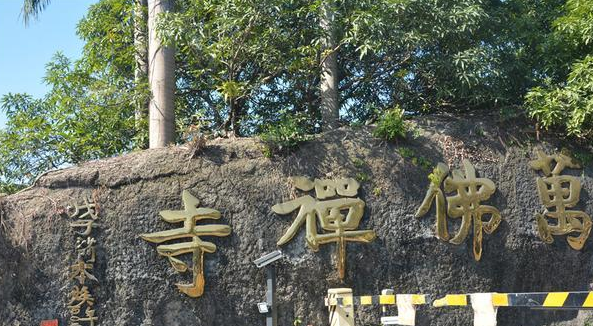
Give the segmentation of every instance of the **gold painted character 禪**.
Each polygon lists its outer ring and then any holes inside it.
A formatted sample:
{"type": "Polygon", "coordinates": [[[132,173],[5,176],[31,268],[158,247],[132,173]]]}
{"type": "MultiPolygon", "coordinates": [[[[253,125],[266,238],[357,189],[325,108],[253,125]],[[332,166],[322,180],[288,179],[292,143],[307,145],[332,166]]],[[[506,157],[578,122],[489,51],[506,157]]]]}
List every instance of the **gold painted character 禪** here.
{"type": "Polygon", "coordinates": [[[346,255],[346,242],[359,242],[368,243],[376,238],[374,230],[356,230],[363,216],[365,203],[360,198],[340,198],[325,200],[336,196],[353,197],[357,195],[359,183],[351,178],[343,178],[332,180],[325,180],[316,179],[312,181],[305,177],[292,177],[291,179],[297,189],[308,192],[315,189],[316,198],[307,195],[282,203],[274,205],[272,209],[275,213],[284,215],[298,210],[297,216],[287,231],[278,241],[278,245],[283,245],[294,237],[301,226],[305,224],[307,245],[315,252],[319,250],[319,245],[333,242],[337,242],[337,265],[340,279],[344,279],[345,275],[346,255]],[[322,229],[329,232],[319,234],[317,228],[317,218],[322,229]]]}
{"type": "Polygon", "coordinates": [[[202,241],[199,236],[214,236],[221,237],[230,235],[231,231],[230,226],[218,224],[202,225],[196,225],[196,222],[204,219],[219,219],[221,215],[219,211],[208,208],[196,208],[200,203],[198,199],[191,195],[188,191],[184,190],[182,196],[185,210],[177,211],[166,210],[160,212],[162,219],[169,223],[177,223],[184,222],[181,228],[140,235],[145,240],[154,243],[161,243],[170,240],[187,238],[191,238],[191,241],[157,246],[157,254],[167,257],[174,269],[178,272],[185,272],[189,269],[186,263],[175,257],[183,254],[192,253],[192,262],[193,282],[189,284],[180,283],[176,284],[179,290],[191,297],[200,297],[203,293],[205,283],[203,265],[204,253],[213,253],[217,250],[214,243],[202,241]]]}
{"type": "Polygon", "coordinates": [[[554,240],[553,235],[564,235],[577,232],[578,236],[567,236],[567,242],[573,249],[578,250],[582,249],[591,231],[592,223],[590,216],[586,213],[582,211],[568,209],[575,207],[580,198],[581,182],[577,177],[568,175],[560,175],[565,168],[580,168],[579,164],[573,162],[571,158],[563,154],[547,155],[541,151],[537,151],[538,158],[530,162],[531,169],[542,171],[544,177],[537,177],[537,187],[539,196],[545,207],[544,213],[536,213],[536,219],[540,238],[546,243],[551,244],[554,240]],[[552,225],[548,224],[550,220],[556,220],[556,224],[552,225]]]}
{"type": "Polygon", "coordinates": [[[477,178],[474,167],[469,161],[464,159],[462,163],[464,167],[465,173],[460,170],[452,170],[452,176],[448,176],[449,168],[443,163],[439,163],[429,178],[431,182],[425,198],[416,213],[416,217],[423,217],[430,209],[433,201],[436,202],[436,228],[437,238],[458,245],[465,240],[473,222],[473,254],[476,261],[481,260],[483,231],[490,234],[497,229],[501,221],[501,215],[495,207],[481,204],[481,202],[487,200],[495,192],[496,188],[493,182],[486,178],[477,178]],[[456,235],[451,239],[448,230],[447,214],[450,218],[461,218],[461,225],[456,235]],[[490,214],[490,219],[485,223],[482,218],[490,214]],[[456,191],[455,195],[445,197],[445,193],[451,193],[456,191]],[[447,202],[447,209],[445,212],[445,198],[447,202]],[[444,192],[440,187],[444,183],[444,192]]]}

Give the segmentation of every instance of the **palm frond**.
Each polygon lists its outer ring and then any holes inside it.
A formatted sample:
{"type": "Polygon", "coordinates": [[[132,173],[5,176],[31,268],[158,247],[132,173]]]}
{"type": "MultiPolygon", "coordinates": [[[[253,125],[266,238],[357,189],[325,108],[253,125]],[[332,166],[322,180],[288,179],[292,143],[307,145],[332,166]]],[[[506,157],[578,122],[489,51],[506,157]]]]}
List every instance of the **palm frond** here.
{"type": "Polygon", "coordinates": [[[24,23],[27,27],[32,18],[37,19],[39,15],[46,7],[52,0],[23,0],[23,6],[21,12],[24,23]]]}

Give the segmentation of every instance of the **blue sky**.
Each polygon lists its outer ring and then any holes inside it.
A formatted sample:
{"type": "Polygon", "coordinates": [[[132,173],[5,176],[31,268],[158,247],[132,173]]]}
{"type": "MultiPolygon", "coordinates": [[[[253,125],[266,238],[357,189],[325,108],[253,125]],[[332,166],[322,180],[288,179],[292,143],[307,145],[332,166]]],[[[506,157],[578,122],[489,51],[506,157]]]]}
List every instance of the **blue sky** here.
{"type": "MultiPolygon", "coordinates": [[[[41,97],[47,92],[47,87],[42,80],[45,73],[45,66],[57,51],[61,51],[70,58],[79,58],[84,43],[76,36],[76,26],[78,22],[85,14],[90,4],[97,2],[97,0],[53,0],[40,15],[39,20],[30,22],[29,27],[25,27],[20,14],[22,4],[22,0],[0,0],[0,96],[9,93],[28,93],[36,97],[41,97]]],[[[0,113],[0,125],[4,126],[5,118],[4,113],[0,113]]]]}

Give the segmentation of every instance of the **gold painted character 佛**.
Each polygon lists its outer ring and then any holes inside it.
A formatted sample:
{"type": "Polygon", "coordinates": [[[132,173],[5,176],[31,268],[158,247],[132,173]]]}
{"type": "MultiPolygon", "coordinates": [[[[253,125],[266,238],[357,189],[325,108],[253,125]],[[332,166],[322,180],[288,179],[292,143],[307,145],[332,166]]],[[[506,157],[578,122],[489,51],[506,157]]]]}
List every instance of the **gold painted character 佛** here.
{"type": "Polygon", "coordinates": [[[465,171],[457,170],[452,171],[452,176],[448,176],[449,168],[443,163],[439,163],[430,176],[431,183],[424,199],[416,213],[416,217],[423,217],[430,209],[433,201],[436,201],[436,226],[437,238],[456,245],[461,244],[467,237],[473,223],[473,252],[475,261],[480,261],[482,254],[482,244],[483,232],[490,234],[497,229],[501,221],[500,212],[495,207],[481,204],[481,202],[489,199],[496,189],[494,183],[486,178],[476,178],[475,167],[465,158],[462,162],[465,171]],[[457,233],[452,239],[449,234],[447,216],[451,218],[461,218],[461,224],[457,233]],[[483,221],[483,216],[491,216],[487,222],[483,221]],[[456,195],[445,196],[445,193],[451,193],[456,191],[456,195]],[[445,198],[448,206],[445,212],[445,198]],[[440,188],[444,183],[444,191],[440,188]]]}

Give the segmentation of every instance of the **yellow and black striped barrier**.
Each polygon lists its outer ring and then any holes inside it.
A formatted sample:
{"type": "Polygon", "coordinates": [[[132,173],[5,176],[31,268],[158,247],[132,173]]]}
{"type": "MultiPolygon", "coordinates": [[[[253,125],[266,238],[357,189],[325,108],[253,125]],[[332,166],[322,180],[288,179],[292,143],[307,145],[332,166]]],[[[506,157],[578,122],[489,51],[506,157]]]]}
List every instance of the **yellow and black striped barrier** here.
{"type": "MultiPolygon", "coordinates": [[[[584,291],[582,292],[547,292],[525,293],[492,293],[492,305],[495,307],[525,307],[547,309],[593,309],[593,292],[584,291]]],[[[471,295],[467,294],[450,294],[433,302],[433,307],[454,306],[471,306],[471,295]]]]}
{"type": "MultiPolygon", "coordinates": [[[[397,305],[397,295],[369,295],[367,296],[356,296],[340,298],[326,298],[326,306],[348,306],[371,305],[397,305]]],[[[427,303],[426,296],[421,294],[411,294],[412,305],[422,305],[427,303]]]]}

